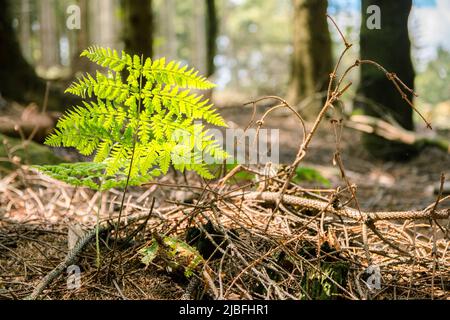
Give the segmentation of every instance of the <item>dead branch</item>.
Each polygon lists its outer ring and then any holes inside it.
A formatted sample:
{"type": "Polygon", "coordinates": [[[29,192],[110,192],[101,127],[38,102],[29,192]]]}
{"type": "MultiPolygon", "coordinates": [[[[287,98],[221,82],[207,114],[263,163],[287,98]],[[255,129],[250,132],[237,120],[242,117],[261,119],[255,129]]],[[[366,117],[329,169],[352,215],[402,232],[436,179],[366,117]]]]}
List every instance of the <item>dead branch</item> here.
{"type": "MultiPolygon", "coordinates": [[[[450,209],[436,210],[433,215],[432,210],[416,211],[403,211],[381,212],[363,212],[359,213],[359,210],[347,207],[335,208],[327,202],[289,195],[283,195],[282,202],[286,204],[300,206],[305,208],[328,212],[339,216],[346,217],[356,220],[361,220],[361,216],[366,220],[376,221],[385,220],[393,220],[402,219],[406,220],[411,219],[422,219],[426,218],[445,219],[450,216],[450,209]]],[[[231,197],[240,197],[245,200],[260,200],[272,203],[276,203],[279,197],[279,194],[274,192],[254,192],[240,193],[238,192],[231,195],[231,197]]]]}

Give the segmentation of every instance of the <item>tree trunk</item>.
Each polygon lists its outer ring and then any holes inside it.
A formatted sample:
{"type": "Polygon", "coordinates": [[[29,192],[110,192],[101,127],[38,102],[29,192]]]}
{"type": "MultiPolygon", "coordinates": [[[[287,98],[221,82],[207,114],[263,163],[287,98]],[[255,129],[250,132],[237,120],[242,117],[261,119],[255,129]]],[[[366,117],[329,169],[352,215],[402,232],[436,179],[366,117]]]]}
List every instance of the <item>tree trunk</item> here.
{"type": "Polygon", "coordinates": [[[31,11],[30,0],[21,0],[20,21],[19,19],[20,33],[20,42],[24,56],[29,62],[32,60],[31,37],[31,11]]]}
{"type": "Polygon", "coordinates": [[[79,53],[80,53],[87,48],[90,44],[90,39],[89,30],[90,20],[88,4],[88,0],[78,0],[78,5],[80,6],[81,22],[81,28],[78,32],[78,36],[77,40],[79,53]]]}
{"type": "MultiPolygon", "coordinates": [[[[296,104],[307,97],[311,96],[315,93],[326,90],[329,79],[329,75],[332,71],[332,62],[331,39],[326,16],[328,4],[328,0],[293,0],[294,10],[293,51],[291,77],[288,99],[290,103],[296,104]]],[[[318,105],[312,111],[316,112],[318,105]]]]}
{"type": "Polygon", "coordinates": [[[172,60],[177,60],[177,37],[175,27],[175,12],[176,4],[174,0],[165,0],[162,5],[161,12],[162,10],[161,17],[159,22],[162,26],[164,38],[164,42],[163,55],[167,57],[167,59],[172,60]]]}
{"type": "Polygon", "coordinates": [[[115,18],[116,2],[113,0],[90,0],[89,2],[91,5],[91,10],[94,18],[90,20],[94,27],[90,29],[91,34],[90,37],[92,40],[93,44],[98,45],[104,47],[116,48],[117,43],[116,33],[117,35],[117,24],[114,18],[115,18]]]}
{"type": "Polygon", "coordinates": [[[129,54],[144,55],[144,57],[153,57],[153,23],[152,0],[123,0],[124,12],[124,35],[125,49],[129,54]]]}
{"type": "Polygon", "coordinates": [[[202,1],[197,1],[193,9],[192,26],[192,38],[191,47],[192,57],[191,55],[192,62],[192,66],[196,68],[200,73],[200,74],[205,75],[207,67],[206,46],[205,18],[205,3],[202,1]]]}
{"type": "Polygon", "coordinates": [[[19,44],[12,26],[12,21],[10,13],[10,1],[6,0],[0,0],[0,93],[6,98],[20,102],[32,101],[36,101],[40,102],[45,90],[45,85],[37,76],[34,70],[23,57],[19,44]]]}
{"type": "Polygon", "coordinates": [[[206,0],[206,42],[207,54],[206,52],[207,58],[207,67],[206,76],[210,76],[214,74],[215,70],[215,66],[214,61],[217,51],[217,46],[216,42],[218,34],[218,25],[219,25],[216,8],[216,0],[206,0]]]}
{"type": "Polygon", "coordinates": [[[80,21],[81,25],[79,30],[74,30],[70,33],[76,35],[76,46],[73,51],[72,69],[74,73],[83,72],[88,72],[93,70],[93,64],[89,63],[88,59],[80,57],[80,54],[91,45],[90,38],[90,21],[93,19],[90,19],[88,4],[89,4],[88,0],[78,0],[77,3],[80,9],[80,21]]]}
{"type": "MultiPolygon", "coordinates": [[[[412,4],[412,0],[394,1],[370,0],[362,0],[362,18],[360,40],[360,50],[361,58],[373,60],[384,66],[388,71],[396,73],[401,80],[413,90],[415,75],[411,59],[411,45],[408,32],[408,19],[412,4]],[[381,24],[379,29],[368,27],[368,19],[374,18],[372,10],[368,15],[367,8],[372,5],[377,5],[380,9],[381,24]]],[[[361,81],[358,90],[358,101],[356,107],[362,108],[367,115],[381,118],[389,115],[404,128],[410,131],[414,129],[412,114],[413,110],[405,102],[391,81],[387,79],[386,75],[373,66],[364,64],[361,67],[361,81]]],[[[363,141],[366,147],[374,156],[389,160],[401,160],[409,158],[415,154],[415,149],[409,146],[389,141],[374,135],[364,135],[363,141]]],[[[413,97],[410,92],[405,92],[411,101],[413,97]]]]}
{"type": "Polygon", "coordinates": [[[57,34],[57,28],[55,10],[55,0],[40,0],[40,25],[41,27],[40,32],[41,40],[40,44],[41,44],[40,52],[41,52],[40,64],[45,70],[51,67],[59,64],[59,40],[57,34]]]}

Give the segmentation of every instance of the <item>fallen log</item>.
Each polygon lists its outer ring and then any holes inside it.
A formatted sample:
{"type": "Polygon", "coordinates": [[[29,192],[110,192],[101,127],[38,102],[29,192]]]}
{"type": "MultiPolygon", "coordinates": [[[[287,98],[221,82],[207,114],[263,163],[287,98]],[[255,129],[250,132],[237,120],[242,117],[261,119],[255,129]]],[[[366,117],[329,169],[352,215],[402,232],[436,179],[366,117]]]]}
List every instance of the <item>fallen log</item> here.
{"type": "Polygon", "coordinates": [[[365,115],[352,115],[349,120],[345,122],[345,126],[356,130],[371,134],[375,134],[388,140],[400,142],[410,145],[414,145],[420,148],[427,146],[433,146],[438,148],[450,154],[450,141],[442,137],[437,136],[433,137],[425,136],[405,129],[399,126],[393,125],[383,120],[373,117],[365,115]]]}
{"type": "Polygon", "coordinates": [[[48,134],[52,131],[60,114],[47,112],[43,113],[39,112],[37,105],[31,104],[25,108],[24,107],[12,104],[8,113],[0,116],[0,133],[12,137],[23,138],[27,139],[31,136],[34,141],[39,142],[43,142],[48,134]]]}

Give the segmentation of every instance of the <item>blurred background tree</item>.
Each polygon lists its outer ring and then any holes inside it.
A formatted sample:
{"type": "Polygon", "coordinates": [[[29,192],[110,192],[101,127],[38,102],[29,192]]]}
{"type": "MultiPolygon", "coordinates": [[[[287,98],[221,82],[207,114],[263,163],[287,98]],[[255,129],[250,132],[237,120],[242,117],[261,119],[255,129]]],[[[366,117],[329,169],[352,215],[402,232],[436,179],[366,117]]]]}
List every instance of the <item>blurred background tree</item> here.
{"type": "MultiPolygon", "coordinates": [[[[43,96],[45,86],[42,80],[38,78],[33,67],[28,63],[21,51],[20,45],[13,28],[13,20],[11,14],[12,12],[11,1],[7,0],[0,0],[0,92],[3,97],[23,102],[26,101],[40,100],[43,96]]],[[[29,40],[29,35],[22,34],[22,40],[29,40]]]]}
{"type": "Polygon", "coordinates": [[[60,36],[60,28],[57,28],[57,20],[56,16],[57,12],[57,1],[53,0],[41,0],[39,3],[39,11],[41,51],[39,64],[44,68],[47,69],[59,64],[60,50],[59,42],[60,36]]]}
{"type": "Polygon", "coordinates": [[[153,57],[153,17],[152,0],[122,0],[124,23],[124,29],[123,33],[124,37],[125,50],[130,54],[142,55],[145,57],[153,57]]]}
{"type": "Polygon", "coordinates": [[[206,31],[206,41],[207,45],[206,46],[207,68],[206,75],[209,76],[213,75],[215,71],[215,65],[214,61],[217,53],[217,45],[216,45],[218,33],[218,28],[219,24],[216,5],[216,0],[205,0],[206,4],[206,25],[205,23],[206,31]]]}
{"type": "MultiPolygon", "coordinates": [[[[361,58],[375,61],[380,64],[390,72],[395,72],[402,81],[414,91],[414,82],[415,74],[411,58],[411,45],[408,28],[408,19],[412,6],[412,0],[394,1],[370,0],[362,0],[361,12],[362,16],[360,36],[360,52],[361,58]],[[376,22],[368,22],[371,15],[376,20],[377,11],[368,11],[369,6],[376,6],[380,9],[379,14],[379,26],[376,26],[376,22]]],[[[399,125],[408,130],[414,130],[412,107],[408,106],[386,75],[373,65],[363,64],[361,68],[361,79],[358,91],[359,98],[363,97],[363,101],[358,100],[357,106],[361,106],[367,115],[383,118],[392,117],[399,125]]],[[[410,158],[415,153],[413,147],[386,140],[378,136],[366,134],[364,138],[364,142],[369,151],[374,155],[386,159],[410,158]]],[[[413,100],[413,92],[406,92],[409,100],[413,100]]]]}
{"type": "MultiPolygon", "coordinates": [[[[318,92],[326,91],[329,80],[329,75],[333,69],[332,52],[330,33],[328,27],[327,15],[328,4],[328,0],[294,0],[293,38],[293,48],[290,87],[288,95],[288,100],[292,103],[296,104],[318,92]]],[[[316,114],[321,104],[317,104],[317,107],[311,108],[312,113],[316,114]]]]}

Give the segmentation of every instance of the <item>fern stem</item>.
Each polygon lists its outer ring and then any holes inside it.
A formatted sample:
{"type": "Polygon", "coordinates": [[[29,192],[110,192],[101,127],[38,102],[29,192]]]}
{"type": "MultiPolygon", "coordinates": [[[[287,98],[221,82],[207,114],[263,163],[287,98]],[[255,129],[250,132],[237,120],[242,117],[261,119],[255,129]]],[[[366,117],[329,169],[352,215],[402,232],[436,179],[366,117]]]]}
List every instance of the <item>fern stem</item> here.
{"type": "MultiPolygon", "coordinates": [[[[117,247],[117,241],[119,234],[119,227],[123,211],[126,194],[127,194],[133,166],[135,155],[137,140],[139,129],[139,120],[141,112],[142,103],[142,99],[141,94],[143,87],[143,75],[141,72],[139,80],[139,91],[138,110],[137,114],[138,120],[138,125],[134,133],[133,140],[133,146],[132,151],[129,168],[126,181],[125,187],[122,196],[121,204],[119,212],[118,220],[115,229],[115,236],[113,246],[113,250],[109,264],[108,269],[108,274],[109,274],[115,254],[117,247]]],[[[121,259],[121,255],[119,251],[119,262],[121,259]]],[[[144,60],[143,55],[141,58],[142,62],[144,60]]]]}
{"type": "Polygon", "coordinates": [[[100,215],[102,210],[103,204],[103,193],[102,189],[103,179],[101,179],[99,185],[99,194],[100,192],[98,207],[96,219],[96,268],[100,268],[101,261],[100,246],[99,232],[100,228],[100,215]]]}
{"type": "MultiPolygon", "coordinates": [[[[100,213],[101,207],[100,209],[101,203],[98,209],[97,214],[96,220],[97,218],[96,225],[96,267],[99,268],[100,266],[100,259],[101,259],[100,255],[100,251],[99,234],[99,227],[100,213]]],[[[101,201],[101,195],[100,197],[100,203],[101,201]]]]}

